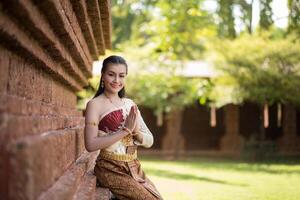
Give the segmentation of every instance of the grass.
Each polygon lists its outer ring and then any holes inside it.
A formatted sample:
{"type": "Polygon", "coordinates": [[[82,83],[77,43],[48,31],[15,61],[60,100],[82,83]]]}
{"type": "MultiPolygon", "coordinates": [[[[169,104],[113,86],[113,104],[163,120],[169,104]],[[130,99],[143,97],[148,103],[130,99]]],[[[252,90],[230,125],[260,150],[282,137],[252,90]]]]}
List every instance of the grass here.
{"type": "Polygon", "coordinates": [[[169,161],[161,159],[148,157],[141,157],[142,167],[149,178],[153,181],[165,200],[300,200],[300,162],[295,160],[286,161],[251,163],[240,161],[226,159],[194,158],[187,158],[174,161],[169,161]]]}

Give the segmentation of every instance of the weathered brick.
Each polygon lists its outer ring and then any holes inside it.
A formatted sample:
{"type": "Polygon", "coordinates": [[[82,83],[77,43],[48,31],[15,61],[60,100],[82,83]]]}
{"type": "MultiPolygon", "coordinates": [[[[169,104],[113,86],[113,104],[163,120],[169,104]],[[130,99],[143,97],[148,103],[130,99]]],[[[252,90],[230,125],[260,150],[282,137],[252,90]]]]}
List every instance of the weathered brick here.
{"type": "MultiPolygon", "coordinates": [[[[81,32],[82,24],[78,24],[74,11],[69,0],[46,0],[14,1],[4,0],[0,2],[0,72],[1,76],[0,85],[0,197],[6,199],[37,199],[42,192],[51,191],[52,185],[58,183],[59,177],[71,166],[75,159],[79,157],[77,164],[81,166],[77,170],[78,182],[87,169],[92,170],[97,153],[81,155],[85,151],[83,129],[84,119],[81,111],[76,110],[76,97],[75,92],[81,89],[83,85],[87,84],[86,77],[91,77],[92,58],[89,51],[96,47],[96,42],[103,33],[96,33],[89,23],[88,27],[92,42],[87,42],[81,32]]],[[[55,192],[51,199],[66,199],[64,195],[58,195],[66,189],[65,185],[55,192]]],[[[91,183],[90,188],[93,188],[94,181],[81,181],[83,187],[91,183]]],[[[69,186],[76,190],[77,185],[70,179],[69,186]]],[[[86,8],[84,8],[85,19],[90,20],[86,8]]],[[[94,0],[95,8],[99,10],[98,1],[94,0]]],[[[97,59],[96,50],[93,54],[93,58],[97,59]]],[[[85,1],[81,1],[81,5],[85,5],[85,1]]],[[[103,50],[104,45],[99,44],[103,50]]],[[[105,6],[109,2],[105,0],[105,6]]],[[[97,10],[98,19],[100,14],[97,10]]],[[[105,14],[100,17],[105,18],[105,14]]]]}
{"type": "MultiPolygon", "coordinates": [[[[52,98],[52,103],[63,107],[70,108],[74,108],[76,107],[77,99],[76,95],[70,91],[67,90],[62,84],[58,83],[53,83],[53,84],[51,88],[52,98]]],[[[60,110],[59,112],[67,113],[69,114],[68,112],[60,110]]]]}
{"type": "Polygon", "coordinates": [[[85,151],[84,140],[84,130],[83,128],[79,128],[75,130],[76,132],[76,157],[78,157],[85,151]]]}
{"type": "Polygon", "coordinates": [[[1,76],[0,81],[0,94],[2,93],[6,93],[6,92],[8,81],[9,63],[9,55],[7,51],[5,51],[0,45],[0,53],[1,51],[0,58],[0,72],[1,76]]]}
{"type": "Polygon", "coordinates": [[[30,1],[25,2],[23,1],[18,1],[2,0],[3,3],[12,15],[17,18],[20,23],[20,26],[22,26],[29,31],[31,36],[40,42],[43,47],[45,47],[54,60],[56,60],[62,64],[66,69],[67,71],[71,73],[74,78],[86,86],[87,81],[83,74],[68,52],[66,50],[55,35],[53,31],[43,15],[39,11],[35,5],[30,1]]]}
{"type": "Polygon", "coordinates": [[[51,120],[51,129],[54,130],[58,130],[64,128],[64,120],[63,122],[62,117],[53,117],[51,120]]]}
{"type": "Polygon", "coordinates": [[[6,112],[7,108],[7,95],[3,94],[0,94],[0,113],[5,112],[6,112]]]}
{"type": "MultiPolygon", "coordinates": [[[[84,118],[78,114],[82,112],[75,109],[66,108],[49,104],[44,103],[40,104],[37,102],[32,100],[28,100],[16,96],[8,95],[3,95],[0,99],[5,99],[1,101],[6,102],[2,104],[7,106],[2,109],[6,112],[10,114],[5,114],[5,125],[6,129],[1,136],[3,137],[5,136],[9,141],[14,140],[29,135],[34,135],[53,130],[57,130],[79,126],[84,126],[84,118]]],[[[4,127],[4,119],[0,121],[0,127],[4,127]]]]}
{"type": "Polygon", "coordinates": [[[81,45],[76,35],[77,33],[73,29],[69,20],[66,15],[66,14],[59,1],[51,1],[47,0],[45,1],[33,0],[34,4],[36,4],[46,17],[53,30],[56,34],[62,44],[64,44],[69,51],[74,60],[78,63],[78,65],[86,76],[87,77],[91,77],[92,75],[91,71],[92,59],[85,54],[85,51],[81,45]]]}
{"type": "Polygon", "coordinates": [[[96,187],[96,176],[92,173],[90,172],[85,174],[81,183],[75,194],[73,199],[76,200],[89,200],[93,199],[96,187]]]}
{"type": "Polygon", "coordinates": [[[72,15],[75,13],[81,29],[84,37],[87,42],[88,46],[89,49],[93,58],[93,59],[97,60],[99,55],[98,50],[95,39],[93,31],[91,24],[90,18],[88,17],[86,1],[82,0],[78,1],[72,1],[70,2],[72,5],[75,12],[71,11],[72,15]]]}
{"type": "Polygon", "coordinates": [[[81,165],[74,165],[64,173],[64,175],[59,178],[52,187],[43,193],[38,197],[38,200],[60,200],[62,199],[67,200],[72,199],[75,192],[77,188],[80,183],[80,179],[84,173],[85,172],[85,168],[84,164],[79,164],[81,165]]]}
{"type": "Polygon", "coordinates": [[[109,49],[111,48],[111,33],[112,29],[111,24],[111,19],[110,14],[111,16],[110,9],[111,5],[109,0],[98,0],[100,7],[101,20],[102,22],[103,32],[105,44],[105,47],[109,49]]]}
{"type": "Polygon", "coordinates": [[[75,108],[76,106],[76,102],[77,98],[75,94],[65,90],[63,93],[63,95],[62,106],[68,108],[75,108]]]}
{"type": "MultiPolygon", "coordinates": [[[[5,149],[5,145],[4,145],[2,140],[0,140],[0,175],[1,179],[0,184],[0,194],[2,199],[9,199],[8,196],[8,192],[9,178],[9,174],[8,172],[10,171],[9,162],[9,156],[6,151],[5,149]]],[[[1,131],[0,133],[1,135],[1,131]]]]}
{"type": "Polygon", "coordinates": [[[0,36],[2,37],[5,47],[14,52],[20,56],[26,58],[26,62],[31,61],[34,65],[44,69],[50,74],[58,80],[62,82],[75,92],[83,88],[78,83],[64,71],[60,64],[53,60],[47,53],[39,44],[38,42],[32,39],[18,27],[19,26],[7,16],[1,13],[0,22],[2,32],[0,32],[0,36]]]}
{"type": "MultiPolygon", "coordinates": [[[[7,112],[11,114],[30,115],[52,116],[56,116],[60,115],[68,117],[71,116],[75,116],[82,117],[82,111],[76,110],[75,106],[72,107],[66,106],[71,104],[75,104],[73,98],[74,96],[76,96],[71,93],[71,97],[69,97],[63,96],[63,97],[72,99],[71,101],[69,100],[65,107],[62,107],[62,105],[55,105],[51,103],[42,102],[37,100],[29,100],[22,97],[7,94],[5,95],[0,95],[0,111],[7,112]]],[[[59,98],[63,99],[62,97],[59,98]]]]}
{"type": "Polygon", "coordinates": [[[23,75],[23,63],[18,59],[15,58],[17,57],[12,57],[14,58],[10,59],[11,63],[10,64],[8,84],[8,93],[11,94],[15,95],[24,96],[26,95],[26,91],[23,89],[25,89],[23,85],[24,84],[22,80],[23,78],[22,73],[23,75]]]}
{"type": "Polygon", "coordinates": [[[6,94],[7,102],[7,107],[6,112],[7,112],[11,114],[25,114],[27,111],[26,102],[25,104],[25,99],[17,96],[7,95],[6,94]]]}
{"type": "Polygon", "coordinates": [[[110,193],[109,189],[100,187],[98,187],[97,186],[96,191],[94,195],[94,200],[109,200],[111,196],[110,193]]]}
{"type": "Polygon", "coordinates": [[[105,54],[105,47],[102,24],[101,20],[100,11],[99,5],[97,0],[86,1],[87,5],[87,12],[92,25],[92,28],[94,32],[95,37],[98,38],[96,41],[99,52],[103,55],[105,54]]]}
{"type": "Polygon", "coordinates": [[[83,53],[85,54],[88,59],[88,60],[92,61],[93,59],[96,60],[99,58],[96,56],[93,58],[92,59],[91,53],[85,40],[83,34],[81,30],[75,14],[71,5],[70,0],[58,0],[60,3],[61,8],[64,10],[64,13],[68,19],[71,26],[73,30],[76,34],[76,36],[80,43],[83,49],[83,53]]]}
{"type": "Polygon", "coordinates": [[[11,152],[10,160],[11,166],[11,182],[9,188],[12,193],[10,193],[10,199],[36,199],[39,194],[53,184],[57,178],[61,176],[62,174],[70,165],[75,159],[75,132],[71,130],[67,130],[65,131],[61,131],[50,133],[44,136],[28,137],[14,143],[10,146],[11,152]]]}
{"type": "Polygon", "coordinates": [[[87,170],[91,169],[90,163],[94,163],[97,156],[99,152],[89,153],[86,152],[82,154],[81,155],[76,161],[49,189],[41,194],[38,198],[38,200],[58,200],[62,199],[66,200],[73,199],[73,197],[80,183],[82,183],[82,177],[87,170]]]}

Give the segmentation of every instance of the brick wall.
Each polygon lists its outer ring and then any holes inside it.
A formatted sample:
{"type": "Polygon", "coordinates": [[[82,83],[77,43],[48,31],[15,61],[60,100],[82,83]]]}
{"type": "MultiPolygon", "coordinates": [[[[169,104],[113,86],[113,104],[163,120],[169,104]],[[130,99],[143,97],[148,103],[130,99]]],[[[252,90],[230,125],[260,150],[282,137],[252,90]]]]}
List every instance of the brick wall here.
{"type": "Polygon", "coordinates": [[[95,190],[95,177],[90,175],[97,153],[87,153],[84,149],[83,137],[84,119],[82,113],[76,109],[76,92],[82,89],[87,83],[87,79],[92,76],[92,62],[105,53],[105,49],[110,48],[111,27],[110,6],[110,0],[93,0],[89,1],[79,0],[30,0],[26,1],[8,0],[1,0],[0,5],[0,178],[0,195],[2,199],[90,199],[100,192],[95,190]]]}

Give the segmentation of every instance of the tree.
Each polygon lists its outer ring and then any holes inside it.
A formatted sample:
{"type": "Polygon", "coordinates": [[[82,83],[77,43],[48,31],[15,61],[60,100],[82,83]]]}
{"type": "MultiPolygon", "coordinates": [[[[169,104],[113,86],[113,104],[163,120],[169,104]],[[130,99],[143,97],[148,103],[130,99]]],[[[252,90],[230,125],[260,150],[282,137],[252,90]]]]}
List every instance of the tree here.
{"type": "MultiPolygon", "coordinates": [[[[135,16],[133,21],[129,23],[132,31],[129,39],[118,46],[121,51],[126,52],[126,58],[131,57],[134,63],[138,63],[139,67],[138,71],[141,72],[143,68],[154,68],[159,69],[160,73],[152,73],[148,76],[142,73],[133,76],[134,80],[128,79],[128,94],[132,94],[132,98],[140,104],[152,108],[160,120],[163,112],[167,118],[167,135],[180,136],[180,128],[181,124],[180,120],[172,118],[175,114],[179,116],[184,107],[194,102],[198,92],[195,88],[200,84],[174,75],[174,69],[181,67],[181,63],[188,59],[197,59],[201,58],[208,42],[209,38],[215,37],[216,33],[216,27],[214,23],[212,15],[202,9],[201,5],[202,1],[196,0],[179,0],[175,1],[167,0],[161,0],[159,1],[145,1],[137,2],[129,7],[122,7],[118,9],[128,9],[135,10],[135,16]],[[172,132],[175,123],[179,128],[172,132]],[[141,10],[136,8],[142,8],[141,10]]],[[[169,148],[176,149],[177,142],[169,148]]],[[[167,139],[166,141],[173,142],[167,139]]],[[[177,141],[184,141],[179,139],[177,141]]]]}
{"type": "Polygon", "coordinates": [[[246,0],[236,0],[236,4],[239,6],[242,13],[242,17],[241,18],[244,23],[246,27],[247,32],[250,34],[253,32],[252,22],[253,20],[253,2],[254,0],[249,1],[249,2],[246,0]]]}
{"type": "Polygon", "coordinates": [[[297,32],[299,36],[300,32],[300,2],[297,0],[288,0],[289,13],[289,17],[288,30],[290,33],[293,32],[297,32]]]}
{"type": "Polygon", "coordinates": [[[273,20],[272,17],[273,13],[272,9],[271,4],[273,0],[260,0],[260,17],[259,24],[261,28],[267,30],[273,24],[273,20]]]}
{"type": "MultiPolygon", "coordinates": [[[[215,99],[219,105],[226,103],[222,97],[225,91],[232,93],[224,95],[223,98],[230,97],[230,101],[241,103],[249,101],[261,105],[261,116],[265,105],[272,105],[276,103],[299,106],[300,104],[300,44],[300,40],[292,37],[275,39],[267,35],[244,35],[233,41],[227,41],[222,44],[219,50],[225,61],[220,69],[225,73],[214,81],[217,85],[211,92],[210,98],[215,99]]],[[[261,121],[261,130],[256,139],[265,139],[265,130],[261,121]]]]}
{"type": "Polygon", "coordinates": [[[165,138],[163,138],[162,149],[169,152],[172,152],[173,156],[177,157],[180,150],[184,150],[184,145],[185,141],[183,135],[181,132],[181,123],[183,108],[188,105],[197,101],[201,94],[205,93],[206,88],[209,84],[207,80],[189,79],[169,73],[162,73],[161,71],[156,73],[147,73],[136,75],[134,74],[130,76],[127,82],[127,90],[129,95],[139,104],[152,109],[157,118],[160,125],[162,122],[162,115],[166,116],[166,124],[167,128],[165,138]]]}
{"type": "Polygon", "coordinates": [[[218,4],[219,8],[218,7],[219,25],[218,33],[220,37],[222,37],[235,38],[236,36],[235,26],[234,19],[233,11],[234,5],[234,1],[232,0],[218,0],[218,4]]]}
{"type": "Polygon", "coordinates": [[[221,46],[219,51],[226,60],[222,69],[225,73],[225,76],[229,77],[238,89],[235,91],[235,95],[238,99],[249,100],[262,104],[267,103],[271,105],[276,102],[289,103],[296,105],[300,105],[300,95],[299,91],[300,85],[300,44],[299,46],[300,40],[292,37],[274,40],[268,34],[263,36],[257,35],[244,35],[233,41],[225,41],[221,46]]]}
{"type": "Polygon", "coordinates": [[[148,23],[151,19],[154,7],[152,7],[156,4],[156,0],[140,0],[142,1],[134,0],[113,0],[112,14],[113,32],[114,32],[112,40],[112,45],[114,49],[120,49],[119,45],[130,40],[138,40],[139,37],[148,37],[145,35],[140,35],[140,27],[144,24],[148,23]]]}

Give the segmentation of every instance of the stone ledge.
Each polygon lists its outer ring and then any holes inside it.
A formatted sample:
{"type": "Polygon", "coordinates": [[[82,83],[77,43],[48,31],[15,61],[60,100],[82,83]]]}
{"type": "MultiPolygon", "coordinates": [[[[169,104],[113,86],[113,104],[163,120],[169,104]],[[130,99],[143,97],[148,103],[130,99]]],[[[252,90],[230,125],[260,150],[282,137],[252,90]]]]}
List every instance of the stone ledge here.
{"type": "MultiPolygon", "coordinates": [[[[85,192],[81,190],[89,189],[89,192],[93,193],[93,191],[96,186],[96,176],[93,177],[91,173],[85,173],[90,169],[91,169],[99,152],[87,153],[89,152],[84,152],[77,160],[58,180],[46,191],[41,194],[37,199],[40,200],[62,200],[60,199],[69,200],[76,199],[74,195],[76,192],[80,192],[76,195],[79,197],[84,196],[85,192]]],[[[90,194],[91,196],[94,194],[90,194]]]]}
{"type": "Polygon", "coordinates": [[[73,198],[73,200],[91,200],[95,192],[96,186],[96,176],[90,171],[85,174],[81,183],[77,189],[77,190],[73,198]]]}
{"type": "Polygon", "coordinates": [[[95,192],[94,194],[94,198],[92,199],[97,200],[109,200],[111,196],[111,194],[109,190],[110,189],[99,187],[97,187],[95,192]]]}

